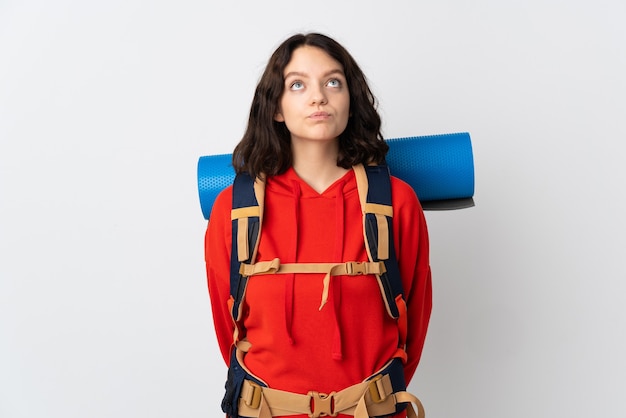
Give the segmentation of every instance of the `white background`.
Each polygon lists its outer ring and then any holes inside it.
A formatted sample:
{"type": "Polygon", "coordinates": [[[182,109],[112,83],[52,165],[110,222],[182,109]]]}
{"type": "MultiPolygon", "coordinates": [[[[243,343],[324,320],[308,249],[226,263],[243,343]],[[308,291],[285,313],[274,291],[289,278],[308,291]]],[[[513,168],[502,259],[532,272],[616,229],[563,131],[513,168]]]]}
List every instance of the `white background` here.
{"type": "Polygon", "coordinates": [[[296,31],[324,31],[343,43],[363,67],[379,100],[386,138],[466,131],[472,134],[476,169],[476,208],[453,212],[429,212],[435,307],[423,357],[411,389],[421,397],[432,418],[623,417],[626,388],[626,270],[624,141],[626,137],[626,3],[621,0],[337,1],[302,3],[278,0],[241,2],[125,0],[89,1],[0,0],[0,418],[219,417],[225,372],[214,337],[204,274],[203,237],[205,227],[196,192],[196,162],[201,155],[231,152],[243,132],[255,84],[271,52],[282,40],[296,31]]]}

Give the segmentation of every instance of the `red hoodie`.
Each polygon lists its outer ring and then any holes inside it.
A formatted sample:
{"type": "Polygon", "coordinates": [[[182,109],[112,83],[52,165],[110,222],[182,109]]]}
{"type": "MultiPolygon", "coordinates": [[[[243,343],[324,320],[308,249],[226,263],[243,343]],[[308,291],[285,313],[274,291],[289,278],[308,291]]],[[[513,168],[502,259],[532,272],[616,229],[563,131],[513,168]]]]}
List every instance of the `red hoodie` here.
{"type": "MultiPolygon", "coordinates": [[[[320,310],[323,274],[297,273],[253,276],[249,282],[244,304],[243,316],[247,339],[252,345],[245,358],[246,367],[273,388],[304,394],[310,391],[330,393],[361,382],[383,366],[397,352],[398,326],[388,315],[375,276],[332,276],[328,303],[320,310]]],[[[362,217],[354,171],[350,171],[320,194],[301,179],[292,168],[285,173],[269,178],[266,185],[265,208],[257,262],[279,258],[282,263],[369,261],[364,244],[362,217]]],[[[401,180],[392,176],[393,230],[396,251],[408,310],[407,361],[404,367],[407,384],[411,380],[420,359],[431,311],[432,302],[428,234],[423,212],[413,189],[401,180]]],[[[229,278],[231,243],[231,223],[232,187],[228,187],[216,198],[206,233],[205,250],[208,284],[217,339],[224,359],[228,365],[233,335],[233,324],[227,304],[230,295],[229,278]]]]}

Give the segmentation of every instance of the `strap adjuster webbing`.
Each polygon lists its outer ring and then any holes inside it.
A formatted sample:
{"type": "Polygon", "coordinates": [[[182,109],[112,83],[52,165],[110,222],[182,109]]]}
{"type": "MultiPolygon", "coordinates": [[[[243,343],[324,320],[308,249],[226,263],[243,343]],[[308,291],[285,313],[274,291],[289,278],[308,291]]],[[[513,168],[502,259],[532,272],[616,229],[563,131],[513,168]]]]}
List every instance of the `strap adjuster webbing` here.
{"type": "Polygon", "coordinates": [[[242,401],[249,407],[253,409],[258,409],[260,406],[262,391],[262,387],[256,383],[251,381],[247,381],[247,384],[242,385],[241,396],[242,401]]]}
{"type": "Polygon", "coordinates": [[[372,274],[379,275],[386,272],[386,268],[383,261],[375,262],[362,262],[326,263],[282,263],[276,258],[270,261],[263,261],[252,264],[241,263],[239,271],[241,275],[249,277],[254,275],[269,274],[306,273],[325,273],[333,276],[340,275],[348,275],[352,276],[357,275],[372,274]]]}
{"type": "Polygon", "coordinates": [[[384,401],[389,395],[393,393],[393,389],[389,375],[378,375],[369,381],[368,389],[372,402],[376,403],[380,403],[384,401]]]}

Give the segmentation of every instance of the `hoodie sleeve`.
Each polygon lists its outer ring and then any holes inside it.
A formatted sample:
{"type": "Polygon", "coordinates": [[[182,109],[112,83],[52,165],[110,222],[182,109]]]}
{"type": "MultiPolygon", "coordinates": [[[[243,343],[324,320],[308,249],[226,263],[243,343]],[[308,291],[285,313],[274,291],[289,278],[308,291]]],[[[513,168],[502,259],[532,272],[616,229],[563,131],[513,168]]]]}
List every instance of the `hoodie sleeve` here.
{"type": "Polygon", "coordinates": [[[413,376],[418,365],[424,344],[432,308],[432,293],[431,272],[429,258],[429,242],[427,226],[423,210],[413,189],[407,184],[396,178],[392,178],[392,191],[394,211],[394,237],[397,256],[407,304],[407,314],[408,328],[406,346],[408,359],[404,368],[407,385],[413,376]]]}
{"type": "Polygon", "coordinates": [[[234,326],[228,306],[228,300],[230,296],[230,259],[232,230],[230,216],[232,204],[232,187],[228,187],[218,195],[213,206],[205,237],[205,256],[208,287],[215,332],[220,350],[225,362],[229,366],[230,354],[233,337],[234,326]]]}

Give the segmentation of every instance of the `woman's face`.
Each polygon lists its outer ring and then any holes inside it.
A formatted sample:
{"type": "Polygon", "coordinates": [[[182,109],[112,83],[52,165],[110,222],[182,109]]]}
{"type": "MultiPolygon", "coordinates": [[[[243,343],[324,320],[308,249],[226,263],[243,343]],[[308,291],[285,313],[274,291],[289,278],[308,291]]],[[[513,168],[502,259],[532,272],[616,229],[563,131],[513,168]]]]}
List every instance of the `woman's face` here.
{"type": "Polygon", "coordinates": [[[290,61],[284,70],[284,78],[285,82],[284,91],[279,102],[279,110],[275,117],[276,121],[285,123],[287,128],[290,132],[292,141],[334,141],[346,128],[350,113],[350,97],[343,66],[320,48],[309,46],[302,46],[293,51],[290,61]]]}

